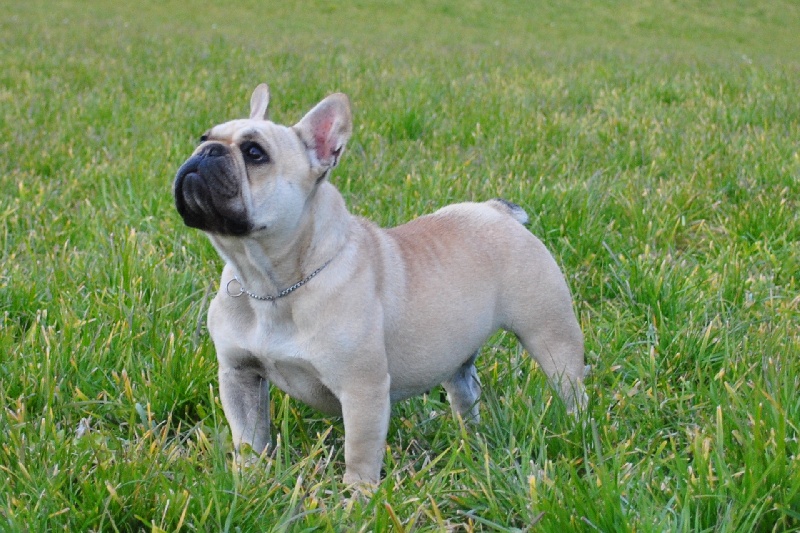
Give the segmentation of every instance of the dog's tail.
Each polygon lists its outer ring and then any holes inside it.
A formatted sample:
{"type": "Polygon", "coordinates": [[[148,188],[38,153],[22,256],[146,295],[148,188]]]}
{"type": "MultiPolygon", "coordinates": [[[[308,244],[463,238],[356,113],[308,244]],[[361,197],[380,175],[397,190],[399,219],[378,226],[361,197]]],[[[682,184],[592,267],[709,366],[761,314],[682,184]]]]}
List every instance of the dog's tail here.
{"type": "Polygon", "coordinates": [[[516,204],[501,198],[496,198],[485,202],[501,212],[508,214],[521,224],[526,225],[529,223],[529,216],[523,208],[516,204]]]}

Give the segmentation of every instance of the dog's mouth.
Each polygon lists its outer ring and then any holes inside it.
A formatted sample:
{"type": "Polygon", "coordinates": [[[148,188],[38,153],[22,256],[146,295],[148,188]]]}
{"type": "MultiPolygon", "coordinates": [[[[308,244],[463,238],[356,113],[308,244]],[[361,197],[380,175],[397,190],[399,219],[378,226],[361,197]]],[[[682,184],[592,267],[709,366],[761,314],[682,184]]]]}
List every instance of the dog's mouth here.
{"type": "Polygon", "coordinates": [[[228,173],[226,163],[222,157],[208,157],[201,154],[191,157],[179,170],[174,181],[174,194],[176,208],[187,226],[216,234],[240,236],[248,233],[252,229],[241,196],[241,189],[237,180],[228,173]]]}

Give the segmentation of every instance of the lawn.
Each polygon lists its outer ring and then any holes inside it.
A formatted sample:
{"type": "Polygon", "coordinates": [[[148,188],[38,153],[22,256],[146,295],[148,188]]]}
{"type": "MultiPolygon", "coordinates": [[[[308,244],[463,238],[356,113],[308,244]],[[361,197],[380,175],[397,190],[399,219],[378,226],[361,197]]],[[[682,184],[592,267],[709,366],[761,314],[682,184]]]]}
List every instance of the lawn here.
{"type": "Polygon", "coordinates": [[[7,1],[0,22],[0,398],[0,530],[5,531],[800,531],[800,233],[800,5],[791,1],[491,1],[223,2],[7,1]],[[203,234],[185,227],[172,204],[171,181],[203,131],[215,123],[247,115],[250,92],[261,81],[270,83],[272,120],[292,124],[325,95],[339,90],[351,96],[356,127],[347,151],[332,177],[352,211],[388,227],[452,202],[503,197],[526,207],[533,231],[546,243],[565,272],[586,339],[589,404],[576,420],[568,415],[512,335],[499,333],[485,346],[478,363],[483,389],[480,425],[470,432],[453,419],[441,390],[393,406],[383,481],[374,493],[352,493],[343,486],[343,426],[276,391],[272,398],[274,451],[250,469],[236,469],[217,390],[215,354],[204,325],[209,296],[217,287],[221,261],[203,234]]]}

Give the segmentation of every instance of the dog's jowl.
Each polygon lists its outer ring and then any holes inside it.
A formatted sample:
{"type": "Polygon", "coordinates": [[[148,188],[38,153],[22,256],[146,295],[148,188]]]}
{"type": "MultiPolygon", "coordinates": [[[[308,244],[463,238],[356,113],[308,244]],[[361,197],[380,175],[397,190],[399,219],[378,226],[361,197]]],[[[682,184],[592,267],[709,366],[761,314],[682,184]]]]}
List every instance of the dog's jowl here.
{"type": "Polygon", "coordinates": [[[261,84],[252,95],[250,117],[218,124],[202,135],[200,144],[179,171],[174,183],[175,206],[187,225],[204,231],[225,261],[219,291],[209,308],[208,327],[218,355],[220,396],[237,451],[244,442],[260,453],[270,443],[269,384],[325,413],[343,416],[345,432],[345,483],[379,481],[391,404],[443,384],[455,413],[466,420],[477,421],[479,386],[474,364],[482,344],[499,328],[514,332],[570,408],[583,403],[583,339],[563,275],[544,245],[522,225],[528,220],[522,208],[503,200],[451,205],[396,228],[383,229],[348,212],[342,197],[328,179],[353,131],[349,102],[343,93],[326,97],[291,128],[267,120],[269,90],[261,84]]]}

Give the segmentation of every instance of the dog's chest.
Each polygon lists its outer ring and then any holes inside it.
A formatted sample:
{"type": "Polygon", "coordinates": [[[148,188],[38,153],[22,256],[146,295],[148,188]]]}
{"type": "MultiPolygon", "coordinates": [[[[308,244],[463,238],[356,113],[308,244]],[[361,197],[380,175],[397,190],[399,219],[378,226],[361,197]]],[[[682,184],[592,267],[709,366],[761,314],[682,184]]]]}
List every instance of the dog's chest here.
{"type": "Polygon", "coordinates": [[[306,403],[326,413],[339,414],[341,409],[338,401],[321,380],[321,373],[313,359],[314,352],[306,337],[290,316],[271,314],[257,316],[249,333],[242,338],[244,351],[260,368],[266,378],[277,387],[289,395],[306,403]]]}

